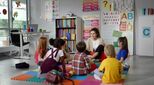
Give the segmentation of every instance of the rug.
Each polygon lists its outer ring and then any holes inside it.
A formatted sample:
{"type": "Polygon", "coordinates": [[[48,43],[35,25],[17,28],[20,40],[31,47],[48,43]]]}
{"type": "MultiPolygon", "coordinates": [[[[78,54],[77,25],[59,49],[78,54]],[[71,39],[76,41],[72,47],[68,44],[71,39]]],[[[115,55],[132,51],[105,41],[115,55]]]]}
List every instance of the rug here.
{"type": "MultiPolygon", "coordinates": [[[[16,75],[16,76],[11,78],[11,80],[25,81],[28,82],[42,83],[45,83],[45,78],[39,78],[37,77],[38,73],[38,71],[37,70],[34,70],[26,72],[23,74],[16,75]]],[[[79,83],[87,78],[87,77],[93,75],[91,74],[87,75],[81,76],[72,76],[71,79],[74,80],[75,85],[79,85],[79,83]]],[[[67,85],[71,85],[71,82],[68,80],[64,80],[63,83],[65,85],[66,84],[67,85]]]]}
{"type": "MultiPolygon", "coordinates": [[[[42,83],[46,83],[45,80],[45,78],[39,78],[38,75],[38,69],[33,69],[35,70],[28,71],[22,74],[17,75],[11,78],[11,80],[26,81],[27,82],[42,83]]],[[[99,85],[100,83],[100,81],[95,79],[93,76],[94,73],[93,72],[87,75],[81,76],[73,76],[70,78],[74,81],[75,85],[99,85]]],[[[65,85],[71,85],[71,82],[68,80],[64,80],[63,83],[65,85]]],[[[126,79],[128,72],[129,71],[124,71],[123,74],[123,79],[126,79]]]]}

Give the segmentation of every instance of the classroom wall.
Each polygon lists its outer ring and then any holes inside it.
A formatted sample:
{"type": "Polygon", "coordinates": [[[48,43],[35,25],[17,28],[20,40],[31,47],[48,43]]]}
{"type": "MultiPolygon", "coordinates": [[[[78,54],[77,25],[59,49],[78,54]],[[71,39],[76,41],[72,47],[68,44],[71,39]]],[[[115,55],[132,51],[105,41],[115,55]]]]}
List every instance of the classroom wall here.
{"type": "MultiPolygon", "coordinates": [[[[135,43],[134,48],[136,49],[135,52],[136,55],[142,55],[146,56],[144,55],[154,56],[154,55],[149,55],[148,49],[147,51],[144,47],[142,50],[142,47],[146,46],[146,47],[154,46],[151,44],[149,44],[149,41],[143,41],[139,39],[141,38],[138,38],[142,36],[139,36],[140,29],[139,27],[141,26],[138,26],[142,23],[139,23],[139,18],[146,17],[144,16],[143,16],[141,12],[142,8],[154,8],[154,4],[153,6],[154,0],[135,0],[135,43]]],[[[149,20],[145,19],[147,20],[142,20],[145,21],[147,24],[147,22],[152,23],[148,21],[151,21],[149,20]]],[[[152,54],[152,50],[154,49],[154,47],[151,48],[151,52],[152,54]]],[[[154,15],[152,16],[150,17],[153,17],[154,15]]],[[[153,32],[152,34],[154,34],[153,32]]],[[[153,40],[152,38],[151,40],[153,40]]]]}
{"type": "Polygon", "coordinates": [[[31,0],[31,23],[34,24],[38,24],[39,29],[43,29],[47,31],[50,31],[52,33],[48,34],[50,38],[51,37],[55,37],[54,22],[50,21],[48,21],[42,18],[42,14],[44,13],[40,13],[43,11],[42,2],[44,0],[31,0]]]}
{"type": "MultiPolygon", "coordinates": [[[[31,3],[35,3],[36,4],[31,4],[31,13],[32,23],[38,23],[40,28],[41,28],[51,31],[50,37],[51,35],[51,37],[55,37],[55,35],[54,22],[46,22],[46,21],[41,19],[41,1],[44,1],[42,0],[31,0],[31,3]]],[[[65,15],[71,11],[71,12],[80,17],[82,17],[82,15],[87,14],[85,13],[83,13],[82,10],[82,0],[60,0],[60,17],[65,15]]],[[[135,34],[134,38],[135,36],[134,47],[134,54],[140,55],[136,53],[136,51],[140,46],[137,44],[139,40],[138,40],[137,36],[138,38],[137,34],[138,36],[138,27],[139,29],[138,23],[138,19],[140,15],[141,17],[141,8],[146,7],[144,8],[148,7],[151,8],[149,7],[154,7],[153,2],[154,4],[154,0],[135,0],[135,23],[134,21],[135,27],[135,33],[133,34],[135,34]]],[[[98,13],[100,12],[96,12],[94,13],[98,13]]],[[[87,13],[88,15],[89,13],[89,12],[87,13]]]]}

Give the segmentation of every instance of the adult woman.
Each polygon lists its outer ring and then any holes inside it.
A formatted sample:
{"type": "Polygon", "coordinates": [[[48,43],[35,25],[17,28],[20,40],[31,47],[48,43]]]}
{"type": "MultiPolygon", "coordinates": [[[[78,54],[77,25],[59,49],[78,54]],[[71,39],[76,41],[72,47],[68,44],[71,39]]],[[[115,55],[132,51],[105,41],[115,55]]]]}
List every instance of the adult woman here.
{"type": "Polygon", "coordinates": [[[102,52],[104,52],[104,48],[105,44],[104,41],[100,36],[100,34],[98,28],[92,28],[90,31],[90,39],[89,37],[86,43],[87,48],[86,49],[86,54],[90,54],[93,55],[91,57],[96,59],[100,59],[102,52]],[[94,54],[91,54],[92,52],[94,54]]]}

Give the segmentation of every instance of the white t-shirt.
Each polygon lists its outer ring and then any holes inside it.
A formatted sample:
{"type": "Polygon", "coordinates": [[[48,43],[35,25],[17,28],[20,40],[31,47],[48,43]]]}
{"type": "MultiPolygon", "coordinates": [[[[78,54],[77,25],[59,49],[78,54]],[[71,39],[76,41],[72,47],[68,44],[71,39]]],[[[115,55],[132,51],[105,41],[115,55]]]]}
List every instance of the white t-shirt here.
{"type": "MultiPolygon", "coordinates": [[[[57,61],[58,62],[61,57],[64,56],[63,50],[59,50],[57,54],[57,56],[55,56],[56,52],[54,52],[53,56],[53,59],[57,61]]],[[[52,56],[49,56],[50,55],[52,51],[52,49],[51,49],[47,52],[46,56],[48,57],[48,56],[50,57],[48,58],[52,58],[52,56]]],[[[58,48],[53,48],[53,52],[54,51],[58,48]]]]}
{"type": "Polygon", "coordinates": [[[93,45],[93,49],[96,50],[99,45],[100,44],[98,39],[96,40],[94,40],[92,41],[93,45]]]}

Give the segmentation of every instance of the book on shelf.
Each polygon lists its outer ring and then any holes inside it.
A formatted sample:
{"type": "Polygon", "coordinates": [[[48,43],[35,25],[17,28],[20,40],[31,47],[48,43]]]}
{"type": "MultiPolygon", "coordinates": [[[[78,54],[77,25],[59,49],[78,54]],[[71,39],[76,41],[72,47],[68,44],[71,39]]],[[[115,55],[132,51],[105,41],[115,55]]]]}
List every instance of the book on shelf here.
{"type": "Polygon", "coordinates": [[[76,35],[75,33],[71,33],[71,40],[75,40],[76,38],[75,39],[76,35]]]}
{"type": "Polygon", "coordinates": [[[69,22],[72,20],[68,19],[66,20],[67,24],[66,26],[69,27],[71,27],[71,23],[69,22]]]}
{"type": "Polygon", "coordinates": [[[69,53],[75,53],[76,51],[76,42],[83,40],[81,39],[82,37],[82,25],[81,27],[82,23],[81,25],[82,22],[80,18],[76,17],[69,17],[71,18],[67,18],[63,19],[65,18],[56,19],[56,37],[59,38],[66,40],[66,43],[68,44],[66,44],[68,48],[69,48],[71,52],[69,53]]]}
{"type": "Polygon", "coordinates": [[[71,19],[71,27],[75,27],[75,19],[71,19]]]}
{"type": "Polygon", "coordinates": [[[63,22],[63,26],[64,28],[67,27],[67,22],[64,18],[62,21],[63,22]]]}
{"type": "Polygon", "coordinates": [[[71,40],[71,35],[68,31],[66,34],[67,40],[71,40]]]}

